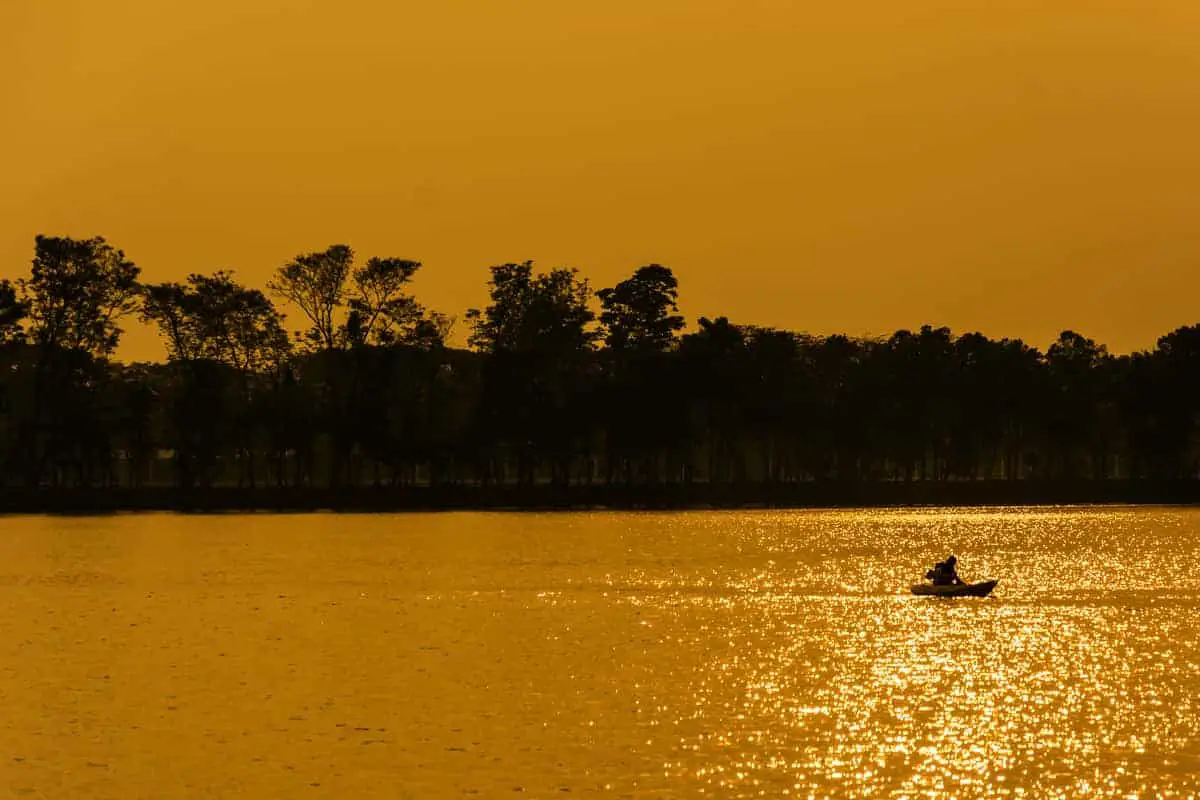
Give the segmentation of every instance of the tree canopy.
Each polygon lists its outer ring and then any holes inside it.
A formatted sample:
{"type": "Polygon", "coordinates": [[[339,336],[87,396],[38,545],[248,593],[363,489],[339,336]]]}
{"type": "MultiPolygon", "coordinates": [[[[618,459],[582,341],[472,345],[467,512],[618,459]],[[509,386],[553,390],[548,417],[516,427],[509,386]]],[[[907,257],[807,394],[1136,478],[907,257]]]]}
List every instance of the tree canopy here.
{"type": "Polygon", "coordinates": [[[35,241],[35,253],[29,278],[20,280],[30,321],[29,335],[35,343],[51,348],[82,351],[98,356],[109,356],[117,347],[122,331],[118,321],[137,310],[140,269],[101,237],[82,240],[38,235],[35,241]]]}

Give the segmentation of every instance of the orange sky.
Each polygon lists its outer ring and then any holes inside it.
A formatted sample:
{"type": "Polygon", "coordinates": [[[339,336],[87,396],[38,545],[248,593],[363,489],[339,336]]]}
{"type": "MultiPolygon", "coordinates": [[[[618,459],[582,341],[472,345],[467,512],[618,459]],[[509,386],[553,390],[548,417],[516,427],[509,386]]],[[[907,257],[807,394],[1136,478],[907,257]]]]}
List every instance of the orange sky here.
{"type": "MultiPolygon", "coordinates": [[[[1157,336],[1200,317],[1200,4],[1193,0],[843,0],[833,3],[768,0],[435,0],[2,0],[0,12],[0,277],[25,275],[35,234],[104,235],[142,266],[146,281],[229,267],[253,286],[295,253],[346,241],[360,253],[422,260],[415,290],[422,302],[452,315],[484,302],[488,264],[532,258],[544,266],[575,265],[601,287],[654,260],[671,266],[680,278],[683,312],[821,333],[881,333],[930,322],[1048,345],[1060,328],[1073,327],[1121,352],[1152,346],[1157,336]]],[[[123,357],[159,357],[155,334],[131,322],[123,357]]]]}

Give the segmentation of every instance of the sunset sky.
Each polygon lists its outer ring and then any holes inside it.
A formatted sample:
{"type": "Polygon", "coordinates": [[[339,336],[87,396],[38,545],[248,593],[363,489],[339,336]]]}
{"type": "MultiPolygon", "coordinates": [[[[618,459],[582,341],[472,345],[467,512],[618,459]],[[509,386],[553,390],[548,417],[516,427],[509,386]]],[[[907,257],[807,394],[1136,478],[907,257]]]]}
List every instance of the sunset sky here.
{"type": "MultiPolygon", "coordinates": [[[[580,268],[599,288],[652,261],[672,266],[680,280],[683,312],[821,333],[880,334],[929,322],[1047,345],[1061,328],[1074,328],[1122,352],[1151,347],[1159,334],[1200,320],[1200,4],[1186,0],[850,0],[834,3],[771,0],[431,0],[1,0],[0,31],[0,278],[26,275],[35,233],[106,237],[140,265],[148,282],[230,267],[248,284],[262,286],[273,269],[300,252],[348,242],[361,256],[397,256],[425,262],[413,288],[422,302],[453,315],[486,301],[487,266],[513,260],[580,268]]],[[[154,332],[130,321],[124,358],[162,357],[154,332]]]]}

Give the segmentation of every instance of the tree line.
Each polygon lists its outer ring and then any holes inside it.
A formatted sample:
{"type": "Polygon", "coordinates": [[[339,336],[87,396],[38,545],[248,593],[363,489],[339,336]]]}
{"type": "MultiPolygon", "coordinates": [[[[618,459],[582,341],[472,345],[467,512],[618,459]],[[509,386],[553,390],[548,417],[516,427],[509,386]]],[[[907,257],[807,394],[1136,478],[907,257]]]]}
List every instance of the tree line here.
{"type": "Polygon", "coordinates": [[[1023,342],[927,326],[881,338],[818,336],[701,317],[690,333],[678,309],[678,280],[666,266],[647,264],[614,286],[596,290],[574,269],[537,270],[531,261],[491,266],[488,305],[467,311],[468,348],[446,344],[456,320],[425,308],[408,290],[420,262],[375,256],[361,263],[345,244],[298,256],[278,268],[264,290],[241,285],[232,271],[190,275],[181,282],[144,283],[139,268],[107,240],[38,236],[28,277],[0,281],[0,486],[51,487],[244,486],[634,485],[1003,480],[1195,479],[1200,468],[1200,325],[1180,328],[1160,338],[1153,350],[1118,356],[1084,335],[1065,330],[1044,353],[1023,342]],[[121,363],[113,355],[130,320],[156,327],[167,349],[165,363],[121,363]],[[300,316],[303,330],[290,335],[277,300],[300,316]]]}

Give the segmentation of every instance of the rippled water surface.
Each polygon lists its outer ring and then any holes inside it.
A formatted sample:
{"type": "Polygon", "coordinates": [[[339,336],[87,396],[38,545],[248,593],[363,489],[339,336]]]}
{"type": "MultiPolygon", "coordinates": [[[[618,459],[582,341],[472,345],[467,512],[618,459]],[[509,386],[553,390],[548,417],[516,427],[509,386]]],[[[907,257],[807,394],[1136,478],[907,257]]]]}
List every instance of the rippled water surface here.
{"type": "Polygon", "coordinates": [[[1200,796],[1200,512],[1180,509],[1040,509],[785,512],[238,516],[139,515],[83,518],[0,517],[0,795],[57,798],[269,797],[320,798],[560,797],[569,793],[618,797],[1057,798],[1200,796]],[[954,551],[964,577],[1001,579],[990,599],[948,600],[912,597],[907,588],[935,561],[954,551]]]}

